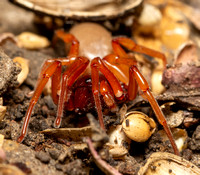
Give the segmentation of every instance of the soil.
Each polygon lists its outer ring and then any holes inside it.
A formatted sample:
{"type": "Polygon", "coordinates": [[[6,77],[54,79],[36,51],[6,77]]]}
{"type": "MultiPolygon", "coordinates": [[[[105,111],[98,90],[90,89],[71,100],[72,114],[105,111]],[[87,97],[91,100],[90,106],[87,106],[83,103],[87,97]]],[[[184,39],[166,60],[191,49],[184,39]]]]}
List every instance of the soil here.
{"type": "MultiPolygon", "coordinates": [[[[96,165],[86,144],[81,141],[76,142],[65,138],[56,138],[51,135],[42,134],[41,131],[53,128],[53,124],[55,119],[57,108],[54,104],[50,95],[42,95],[35,107],[31,118],[27,135],[22,143],[17,143],[16,140],[20,133],[26,111],[28,107],[31,96],[30,94],[34,89],[41,66],[46,59],[50,58],[54,58],[59,55],[52,47],[38,50],[27,50],[23,48],[19,48],[12,40],[6,40],[1,45],[0,58],[6,58],[6,62],[11,62],[11,68],[9,73],[3,72],[10,75],[5,81],[0,89],[0,94],[3,99],[3,105],[7,107],[6,115],[0,123],[0,134],[4,134],[4,143],[2,147],[6,154],[6,157],[3,163],[15,166],[22,170],[23,174],[40,175],[38,174],[61,175],[66,174],[71,175],[106,174],[96,165]],[[16,56],[20,56],[29,60],[29,67],[30,71],[28,76],[24,83],[20,86],[16,88],[16,77],[20,70],[11,60],[16,56]]],[[[174,101],[174,105],[170,106],[169,111],[164,111],[166,114],[171,112],[175,115],[178,111],[182,111],[182,115],[184,119],[178,127],[187,131],[188,136],[186,142],[187,147],[181,152],[181,156],[195,164],[200,168],[200,121],[198,116],[200,109],[199,97],[200,93],[199,89],[187,90],[181,87],[179,89],[174,85],[169,88],[165,93],[156,97],[160,105],[174,101]],[[191,119],[188,125],[186,125],[185,119],[191,119]]],[[[100,144],[96,148],[103,160],[117,169],[121,174],[136,174],[140,167],[145,163],[147,158],[154,152],[160,151],[174,153],[169,141],[164,140],[158,131],[162,129],[162,125],[158,124],[158,128],[151,138],[147,142],[143,143],[131,142],[129,153],[122,159],[114,159],[108,154],[108,150],[100,144]]],[[[0,33],[10,32],[15,35],[25,31],[30,31],[39,34],[45,30],[40,30],[40,26],[34,24],[34,14],[12,4],[5,0],[1,0],[0,5],[0,33]]],[[[80,115],[73,112],[65,111],[61,128],[83,127],[89,124],[86,114],[80,115]]],[[[140,97],[133,103],[127,103],[129,110],[141,109],[140,110],[155,118],[149,104],[140,97]]],[[[117,125],[116,114],[105,111],[106,115],[104,119],[106,126],[117,125]]],[[[3,71],[0,64],[0,72],[3,71]]],[[[94,111],[92,115],[97,115],[94,111]]],[[[4,60],[2,64],[6,64],[4,60]]]]}

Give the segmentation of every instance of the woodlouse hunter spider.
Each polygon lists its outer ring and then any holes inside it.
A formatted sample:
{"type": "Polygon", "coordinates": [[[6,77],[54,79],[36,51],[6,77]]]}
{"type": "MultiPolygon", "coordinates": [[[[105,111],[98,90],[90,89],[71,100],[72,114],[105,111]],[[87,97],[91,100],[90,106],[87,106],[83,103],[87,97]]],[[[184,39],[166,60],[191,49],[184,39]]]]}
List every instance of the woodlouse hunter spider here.
{"type": "Polygon", "coordinates": [[[100,126],[104,129],[102,109],[100,97],[102,96],[105,104],[113,110],[116,106],[116,101],[122,100],[134,100],[137,94],[138,86],[139,86],[144,96],[150,103],[156,115],[158,120],[163,126],[174,150],[175,154],[179,155],[179,152],[165,118],[157,102],[150,91],[149,86],[147,82],[136,66],[137,64],[134,58],[125,52],[121,45],[129,50],[145,54],[153,57],[157,57],[163,60],[164,65],[166,65],[166,59],[164,54],[136,44],[133,40],[125,37],[117,37],[113,39],[110,33],[100,25],[92,23],[84,23],[77,25],[70,30],[70,33],[66,33],[62,30],[56,30],[53,42],[59,39],[63,40],[66,44],[70,42],[71,46],[67,58],[50,59],[46,60],[40,72],[38,82],[27,111],[21,133],[20,137],[18,138],[18,142],[22,142],[26,134],[28,125],[33,108],[42,92],[43,89],[50,77],[52,78],[52,98],[55,104],[58,105],[57,116],[54,124],[56,128],[60,126],[64,108],[75,110],[75,108],[82,108],[87,97],[91,97],[87,90],[89,88],[84,77],[90,76],[93,97],[98,115],[100,126]],[[81,86],[77,92],[73,90],[73,86],[77,81],[81,80],[81,86]],[[62,74],[61,69],[64,65],[68,67],[66,69],[62,74]],[[75,99],[79,96],[79,100],[75,99]]]}

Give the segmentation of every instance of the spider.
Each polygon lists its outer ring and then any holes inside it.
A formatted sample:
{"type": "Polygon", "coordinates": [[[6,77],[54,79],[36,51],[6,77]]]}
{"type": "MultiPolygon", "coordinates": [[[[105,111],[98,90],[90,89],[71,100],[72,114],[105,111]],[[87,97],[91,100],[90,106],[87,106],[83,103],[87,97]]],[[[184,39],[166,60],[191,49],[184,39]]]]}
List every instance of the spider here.
{"type": "Polygon", "coordinates": [[[137,63],[133,56],[125,52],[124,47],[129,50],[160,58],[166,66],[166,59],[164,54],[154,50],[138,45],[131,39],[124,37],[117,37],[112,39],[111,34],[106,29],[99,25],[94,23],[81,23],[71,29],[70,33],[66,33],[61,29],[56,31],[53,41],[54,43],[59,39],[64,41],[67,44],[71,44],[67,58],[49,59],[45,61],[41,69],[36,87],[25,116],[25,119],[20,136],[18,138],[18,142],[22,142],[26,134],[28,125],[33,108],[42,92],[43,89],[51,76],[52,80],[52,98],[57,107],[57,116],[54,125],[57,129],[60,126],[64,108],[71,110],[77,110],[87,106],[87,98],[92,97],[95,104],[101,128],[105,129],[103,118],[101,100],[111,109],[115,111],[117,102],[125,99],[130,101],[135,99],[138,91],[138,85],[142,92],[142,96],[148,100],[152,107],[158,120],[164,128],[174,150],[175,154],[179,155],[179,152],[165,118],[157,102],[151,92],[148,83],[140,72],[137,67],[137,63]],[[80,88],[73,92],[74,84],[79,82],[77,86],[80,88]],[[66,65],[66,70],[62,73],[61,68],[66,65]],[[92,95],[86,90],[91,87],[92,95]],[[87,85],[88,79],[91,86],[87,85]],[[80,100],[75,100],[77,96],[80,100]]]}

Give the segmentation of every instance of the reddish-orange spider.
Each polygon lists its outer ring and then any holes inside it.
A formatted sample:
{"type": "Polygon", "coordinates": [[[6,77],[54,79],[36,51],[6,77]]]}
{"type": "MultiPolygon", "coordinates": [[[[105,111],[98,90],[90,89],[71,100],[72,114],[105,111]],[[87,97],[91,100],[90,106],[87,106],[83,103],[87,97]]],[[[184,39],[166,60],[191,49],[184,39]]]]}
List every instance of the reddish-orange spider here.
{"type": "Polygon", "coordinates": [[[125,52],[122,46],[132,51],[143,53],[150,56],[159,58],[163,60],[164,65],[166,65],[166,59],[164,54],[136,44],[135,42],[128,38],[122,37],[111,38],[111,34],[105,29],[99,25],[91,23],[83,23],[76,26],[68,33],[66,33],[62,30],[57,30],[53,41],[60,39],[67,43],[71,43],[70,51],[66,58],[52,59],[45,61],[41,71],[37,85],[26,114],[20,137],[18,138],[18,142],[22,142],[26,134],[29,121],[33,108],[37,101],[43,89],[50,77],[52,77],[52,97],[55,104],[58,105],[57,116],[55,122],[55,127],[59,127],[63,113],[63,109],[73,110],[84,107],[84,100],[91,95],[86,89],[90,86],[83,85],[80,91],[77,92],[81,102],[74,99],[77,94],[71,90],[77,79],[84,81],[78,85],[84,84],[85,79],[79,77],[87,77],[91,74],[91,79],[93,99],[97,110],[100,126],[104,129],[103,117],[100,97],[101,95],[106,105],[112,109],[116,108],[115,101],[124,99],[129,100],[134,100],[137,94],[138,86],[139,86],[144,96],[150,103],[157,117],[158,121],[162,124],[173,147],[175,154],[179,155],[179,152],[175,143],[171,132],[166,122],[166,120],[157,102],[149,89],[149,85],[138,69],[134,58],[125,52]],[[68,68],[61,74],[61,69],[64,64],[68,68]]]}

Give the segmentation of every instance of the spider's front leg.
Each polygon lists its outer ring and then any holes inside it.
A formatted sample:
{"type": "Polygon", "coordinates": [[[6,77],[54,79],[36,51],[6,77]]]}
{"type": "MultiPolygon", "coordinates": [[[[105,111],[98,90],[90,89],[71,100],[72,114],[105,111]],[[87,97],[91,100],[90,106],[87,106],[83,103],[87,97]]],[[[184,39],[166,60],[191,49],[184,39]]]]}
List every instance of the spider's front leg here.
{"type": "Polygon", "coordinates": [[[147,82],[143,76],[138,69],[135,63],[133,62],[131,66],[131,62],[128,57],[128,56],[121,46],[119,45],[122,45],[127,48],[133,51],[140,52],[138,53],[143,53],[150,56],[157,57],[163,60],[164,70],[166,67],[166,58],[164,54],[160,52],[151,49],[138,45],[133,41],[130,39],[123,37],[118,37],[120,38],[115,38],[112,42],[113,49],[115,54],[119,56],[119,59],[116,59],[116,63],[127,64],[130,66],[129,73],[129,78],[128,93],[129,99],[133,99],[135,95],[135,87],[138,87],[135,85],[136,81],[140,88],[143,92],[143,96],[148,100],[152,107],[160,124],[162,124],[165,131],[170,141],[176,155],[180,155],[180,154],[177,147],[173,137],[171,131],[161,110],[156,100],[153,96],[149,88],[149,86],[147,82]],[[133,91],[131,91],[131,90],[133,86],[133,91]]]}
{"type": "MultiPolygon", "coordinates": [[[[103,121],[103,117],[101,104],[100,97],[99,77],[99,71],[103,74],[108,81],[111,86],[112,89],[115,96],[115,97],[119,98],[123,95],[123,91],[121,86],[118,80],[114,75],[107,67],[104,63],[99,57],[95,58],[91,61],[91,70],[92,86],[92,90],[96,108],[97,110],[99,120],[101,128],[105,129],[104,123],[103,121]]],[[[107,89],[106,90],[109,95],[110,96],[107,96],[108,100],[114,105],[111,93],[109,93],[109,88],[103,83],[105,82],[101,82],[101,86],[102,86],[107,89]]],[[[105,95],[104,93],[102,89],[101,90],[102,95],[105,95]]]]}
{"type": "Polygon", "coordinates": [[[25,120],[19,137],[17,140],[18,142],[22,142],[26,134],[28,126],[32,111],[40,96],[45,86],[49,79],[49,78],[53,76],[52,81],[52,97],[55,104],[58,104],[58,108],[57,115],[55,122],[55,127],[59,127],[61,122],[62,114],[63,114],[64,102],[67,102],[68,99],[66,97],[68,94],[68,87],[70,87],[85,70],[89,63],[88,59],[84,57],[78,57],[72,62],[73,57],[68,57],[70,58],[60,59],[50,59],[45,62],[42,68],[38,81],[36,88],[32,97],[27,111],[25,116],[25,120]],[[62,78],[61,77],[61,66],[64,65],[70,65],[69,69],[63,73],[62,78]],[[60,94],[58,97],[57,93],[60,89],[60,94]]]}
{"type": "Polygon", "coordinates": [[[58,67],[60,67],[61,63],[55,59],[50,59],[46,61],[45,62],[41,70],[40,76],[39,76],[36,88],[32,97],[30,101],[30,103],[27,111],[25,116],[25,120],[22,128],[21,133],[17,140],[17,142],[22,142],[26,134],[27,130],[27,129],[32,112],[32,111],[40,96],[46,84],[51,76],[56,72],[58,67]]]}

